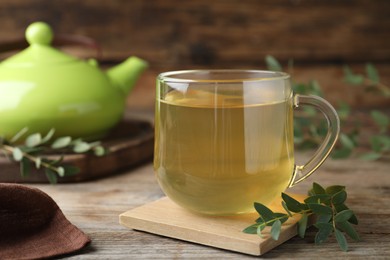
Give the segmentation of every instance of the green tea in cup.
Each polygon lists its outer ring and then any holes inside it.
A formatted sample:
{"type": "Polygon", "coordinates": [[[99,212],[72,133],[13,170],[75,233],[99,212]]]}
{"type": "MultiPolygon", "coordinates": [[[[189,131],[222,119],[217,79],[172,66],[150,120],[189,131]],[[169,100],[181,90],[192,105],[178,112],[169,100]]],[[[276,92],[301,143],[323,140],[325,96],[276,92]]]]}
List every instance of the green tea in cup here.
{"type": "Polygon", "coordinates": [[[231,215],[251,212],[255,201],[267,205],[289,187],[302,180],[312,173],[325,159],[336,141],[339,129],[338,117],[333,108],[321,98],[296,95],[292,93],[288,75],[280,72],[232,70],[214,70],[209,71],[183,71],[163,73],[157,78],[157,96],[156,101],[154,169],[160,186],[168,197],[181,206],[196,212],[214,215],[231,215]],[[293,108],[300,103],[306,103],[320,108],[329,120],[329,133],[323,145],[308,164],[303,166],[296,166],[294,162],[293,129],[293,108]]]}

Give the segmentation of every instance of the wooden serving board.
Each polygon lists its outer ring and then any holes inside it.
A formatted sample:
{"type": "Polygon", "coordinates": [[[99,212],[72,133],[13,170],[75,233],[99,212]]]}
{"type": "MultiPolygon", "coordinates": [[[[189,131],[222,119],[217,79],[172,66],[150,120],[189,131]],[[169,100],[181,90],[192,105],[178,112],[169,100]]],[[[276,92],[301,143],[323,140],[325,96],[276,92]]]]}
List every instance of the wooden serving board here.
{"type": "MultiPolygon", "coordinates": [[[[125,119],[120,123],[108,134],[106,138],[102,139],[102,144],[107,151],[106,155],[99,157],[89,153],[85,154],[76,154],[74,153],[64,154],[63,164],[70,164],[80,168],[80,172],[73,176],[58,178],[58,182],[77,182],[90,180],[114,174],[121,170],[126,169],[151,160],[153,156],[153,145],[154,132],[153,127],[150,122],[137,119],[125,119]]],[[[30,174],[25,177],[21,177],[19,164],[11,161],[4,157],[0,157],[0,182],[48,183],[48,181],[43,171],[39,171],[32,169],[30,174]]],[[[55,158],[59,158],[61,154],[50,154],[49,157],[55,158]]]]}
{"type": "MultiPolygon", "coordinates": [[[[255,222],[258,217],[258,213],[253,213],[242,215],[225,217],[217,216],[207,216],[193,213],[182,208],[174,203],[168,197],[164,197],[158,200],[122,213],[119,217],[120,224],[126,227],[137,230],[149,232],[155,234],[210,246],[253,255],[261,255],[281,244],[291,238],[297,235],[297,223],[300,219],[300,215],[295,215],[282,225],[282,229],[278,241],[273,240],[270,235],[270,226],[263,231],[264,237],[262,238],[256,235],[243,233],[242,230],[255,222]]],[[[281,201],[277,200],[269,207],[275,212],[286,212],[281,205],[281,201]]],[[[298,200],[303,201],[305,195],[291,195],[298,200]]]]}

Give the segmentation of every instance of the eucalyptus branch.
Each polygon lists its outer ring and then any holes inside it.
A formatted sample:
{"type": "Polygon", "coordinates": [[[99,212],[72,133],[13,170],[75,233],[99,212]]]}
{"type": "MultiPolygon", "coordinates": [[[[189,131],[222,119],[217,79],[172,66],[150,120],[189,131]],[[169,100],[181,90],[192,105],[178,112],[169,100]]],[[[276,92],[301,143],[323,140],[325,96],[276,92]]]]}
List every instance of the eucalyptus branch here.
{"type": "Polygon", "coordinates": [[[63,155],[65,152],[84,153],[92,151],[97,156],[101,156],[105,154],[105,150],[101,145],[99,141],[90,143],[86,142],[81,139],[73,139],[69,136],[59,137],[52,141],[52,137],[54,136],[54,129],[50,130],[44,137],[39,133],[35,133],[30,135],[25,138],[24,143],[16,144],[20,138],[28,132],[28,128],[24,128],[12,138],[8,141],[0,138],[0,149],[5,157],[20,164],[20,170],[22,177],[24,177],[30,174],[30,170],[32,165],[38,170],[43,168],[47,178],[52,183],[56,183],[58,178],[59,177],[70,176],[78,173],[80,169],[71,165],[62,164],[63,159],[63,155]],[[58,160],[53,160],[48,152],[49,151],[56,151],[60,156],[58,160]]]}
{"type": "Polygon", "coordinates": [[[255,224],[249,226],[242,231],[245,233],[252,234],[256,234],[263,238],[262,232],[266,226],[271,226],[270,235],[274,240],[278,240],[281,230],[282,224],[289,218],[298,215],[302,215],[297,226],[297,232],[300,237],[304,238],[308,224],[308,217],[313,214],[316,218],[316,222],[314,225],[318,230],[315,239],[315,244],[320,244],[326,241],[333,232],[340,247],[344,251],[348,251],[348,245],[344,234],[345,233],[351,238],[356,241],[360,240],[359,236],[351,224],[357,225],[358,221],[354,213],[345,204],[347,196],[344,186],[335,185],[324,188],[317,183],[313,183],[313,187],[309,192],[309,197],[305,199],[303,203],[298,201],[286,194],[282,192],[282,205],[287,213],[275,213],[265,205],[255,202],[254,206],[260,217],[257,219],[255,224]]]}
{"type": "MultiPolygon", "coordinates": [[[[340,135],[339,141],[331,155],[334,159],[341,159],[356,155],[360,158],[366,160],[388,159],[390,152],[390,137],[389,133],[390,123],[390,116],[382,110],[370,110],[370,117],[376,128],[378,133],[370,136],[370,151],[357,153],[355,152],[362,144],[359,139],[360,135],[362,122],[357,118],[351,117],[351,107],[345,102],[340,102],[336,108],[338,114],[341,120],[342,125],[347,122],[352,122],[356,125],[352,129],[343,131],[340,135]]],[[[327,133],[327,128],[326,124],[314,120],[310,121],[303,117],[297,117],[294,121],[294,141],[298,149],[313,148],[317,147],[325,137],[327,133]]],[[[385,98],[390,98],[390,86],[386,85],[380,81],[379,73],[373,64],[367,63],[365,66],[365,74],[360,74],[356,73],[347,65],[343,67],[344,75],[343,80],[351,86],[362,87],[367,91],[374,90],[385,98]]],[[[315,79],[305,83],[301,83],[293,82],[293,92],[303,94],[310,94],[322,96],[323,92],[319,83],[315,79]]],[[[265,59],[268,69],[276,71],[282,71],[282,66],[274,57],[267,55],[265,59]]],[[[305,117],[309,116],[316,118],[318,112],[310,108],[305,108],[303,110],[305,117]]],[[[292,64],[290,61],[287,68],[292,72],[292,64]]]]}

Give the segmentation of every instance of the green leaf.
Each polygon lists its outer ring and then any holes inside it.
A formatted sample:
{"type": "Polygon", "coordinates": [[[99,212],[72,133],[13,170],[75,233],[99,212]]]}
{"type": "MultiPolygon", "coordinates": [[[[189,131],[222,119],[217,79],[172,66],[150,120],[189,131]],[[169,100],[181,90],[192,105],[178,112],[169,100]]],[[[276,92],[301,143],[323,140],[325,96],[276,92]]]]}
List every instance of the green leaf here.
{"type": "Polygon", "coordinates": [[[313,213],[321,215],[332,215],[333,213],[333,212],[332,208],[329,207],[321,204],[317,204],[307,203],[308,207],[313,211],[313,213]]]}
{"type": "Polygon", "coordinates": [[[326,192],[324,188],[319,184],[315,182],[313,182],[312,190],[313,190],[315,194],[326,194],[326,192]]]}
{"type": "Polygon", "coordinates": [[[345,190],[345,186],[337,185],[333,185],[326,188],[326,193],[332,195],[333,195],[343,190],[345,190]]]}
{"type": "Polygon", "coordinates": [[[311,92],[310,94],[316,95],[322,97],[323,95],[321,87],[319,83],[315,80],[311,80],[309,83],[310,92],[311,92]]]}
{"type": "Polygon", "coordinates": [[[350,84],[356,85],[360,85],[364,82],[364,78],[363,75],[358,74],[354,74],[350,68],[350,67],[346,65],[343,69],[344,71],[344,78],[345,82],[349,83],[350,84]]]}
{"type": "Polygon", "coordinates": [[[294,212],[299,212],[303,209],[300,202],[291,197],[285,193],[282,193],[282,198],[286,203],[287,208],[291,211],[294,212]]]}
{"type": "Polygon", "coordinates": [[[318,231],[315,237],[315,244],[320,244],[326,241],[328,237],[329,237],[333,230],[333,226],[331,224],[327,223],[316,223],[315,225],[318,229],[318,231]]]}
{"type": "Polygon", "coordinates": [[[257,211],[263,220],[267,222],[271,220],[275,217],[273,212],[269,208],[264,205],[260,203],[255,202],[254,205],[255,210],[257,211]]]}
{"type": "Polygon", "coordinates": [[[265,61],[268,69],[274,71],[282,71],[282,67],[278,61],[273,56],[269,55],[268,54],[265,58],[265,61]]]}
{"type": "Polygon", "coordinates": [[[318,215],[317,218],[316,223],[330,223],[328,222],[332,219],[332,215],[318,215]]]}
{"type": "Polygon", "coordinates": [[[323,203],[328,205],[331,199],[331,196],[328,194],[317,194],[319,195],[314,195],[307,197],[304,201],[306,204],[311,203],[317,203],[315,204],[323,203]]]}
{"type": "Polygon", "coordinates": [[[23,157],[23,153],[20,148],[16,147],[14,147],[12,152],[13,158],[16,161],[21,161],[23,157]]]}
{"type": "Polygon", "coordinates": [[[304,238],[306,232],[308,220],[308,215],[304,213],[303,213],[300,220],[298,222],[298,235],[302,238],[304,238]]]}
{"type": "Polygon", "coordinates": [[[45,143],[49,141],[53,136],[55,132],[55,129],[52,128],[42,139],[41,143],[45,143]]]}
{"type": "Polygon", "coordinates": [[[331,155],[332,158],[335,159],[340,159],[347,158],[351,155],[353,150],[345,147],[341,147],[343,148],[333,150],[332,154],[331,155]]]}
{"type": "Polygon", "coordinates": [[[263,238],[262,231],[264,230],[265,226],[264,224],[260,224],[262,225],[258,225],[256,232],[259,237],[263,238]]]}
{"type": "Polygon", "coordinates": [[[48,168],[45,169],[45,174],[47,178],[51,184],[56,184],[57,182],[57,173],[54,171],[48,168]]]}
{"type": "Polygon", "coordinates": [[[380,129],[381,132],[385,132],[387,129],[390,123],[390,118],[384,113],[378,110],[372,110],[370,114],[371,114],[371,117],[380,129]]]}
{"type": "Polygon", "coordinates": [[[64,165],[62,166],[64,169],[64,176],[72,176],[77,174],[81,171],[80,170],[78,167],[71,165],[64,165]]]}
{"type": "Polygon", "coordinates": [[[344,203],[347,197],[347,192],[346,194],[345,190],[342,190],[338,192],[332,196],[332,203],[335,204],[340,204],[344,203]]]}
{"type": "Polygon", "coordinates": [[[61,137],[57,139],[52,143],[51,148],[55,149],[59,149],[67,147],[71,142],[72,141],[71,137],[67,136],[63,137],[61,137]]]}
{"type": "Polygon", "coordinates": [[[99,156],[104,156],[106,152],[104,148],[105,147],[99,146],[97,146],[93,148],[94,153],[95,155],[101,157],[99,156]]]}
{"type": "Polygon", "coordinates": [[[360,159],[368,161],[374,161],[381,158],[382,156],[382,154],[375,152],[368,152],[370,153],[366,153],[359,156],[360,159]]]}
{"type": "Polygon", "coordinates": [[[343,146],[344,147],[351,150],[355,147],[355,145],[352,139],[347,135],[343,133],[341,133],[340,136],[340,141],[343,146]]]}
{"type": "Polygon", "coordinates": [[[40,133],[35,133],[31,135],[30,135],[26,138],[25,143],[27,147],[34,147],[39,145],[40,143],[41,145],[42,137],[40,133]]]}
{"type": "Polygon", "coordinates": [[[24,134],[28,132],[28,128],[26,127],[25,127],[22,129],[16,134],[11,138],[10,143],[13,143],[20,139],[24,134]]]}
{"type": "Polygon", "coordinates": [[[290,217],[292,217],[292,215],[285,202],[286,201],[282,201],[281,203],[284,209],[287,213],[289,216],[290,217]]]}
{"type": "Polygon", "coordinates": [[[354,240],[356,241],[360,241],[360,238],[358,234],[351,224],[347,221],[343,222],[341,222],[336,224],[338,228],[339,228],[343,231],[350,237],[354,240]]]}
{"type": "Polygon", "coordinates": [[[242,232],[246,233],[247,234],[257,234],[257,232],[258,224],[254,224],[252,225],[251,225],[245,228],[242,232]]]}
{"type": "Polygon", "coordinates": [[[347,221],[354,215],[353,211],[352,211],[348,209],[349,210],[344,210],[340,212],[335,215],[334,220],[336,222],[343,222],[347,221]]]}
{"type": "Polygon", "coordinates": [[[281,222],[280,220],[276,220],[273,224],[271,228],[270,235],[271,233],[271,236],[274,240],[278,240],[281,230],[281,222]]]}
{"type": "MultiPolygon", "coordinates": [[[[335,204],[334,207],[335,208],[337,213],[342,211],[344,210],[348,210],[349,208],[344,204],[335,204]]],[[[356,216],[354,214],[349,220],[349,222],[356,225],[358,224],[358,220],[356,216]]]]}
{"type": "Polygon", "coordinates": [[[62,167],[57,167],[57,172],[60,177],[64,177],[65,173],[65,169],[62,167]]]}
{"type": "Polygon", "coordinates": [[[347,103],[343,101],[339,101],[339,105],[337,111],[338,116],[339,114],[340,119],[346,119],[350,114],[351,109],[348,103],[347,103]]]}
{"type": "Polygon", "coordinates": [[[20,168],[21,176],[24,177],[28,176],[30,172],[31,168],[31,163],[27,158],[23,158],[20,162],[20,168]]]}
{"type": "Polygon", "coordinates": [[[335,233],[336,239],[341,249],[346,252],[347,250],[348,252],[348,245],[345,237],[342,232],[337,229],[335,229],[335,233]]]}
{"type": "Polygon", "coordinates": [[[370,139],[371,147],[375,152],[388,151],[390,150],[390,136],[382,135],[374,135],[373,137],[372,135],[370,139]]]}
{"type": "Polygon", "coordinates": [[[376,68],[375,67],[372,63],[367,63],[366,66],[366,73],[368,78],[375,83],[378,83],[380,80],[379,75],[376,68]]]}
{"type": "Polygon", "coordinates": [[[275,218],[276,218],[282,223],[286,222],[288,219],[289,218],[287,214],[281,213],[274,213],[275,218]]]}
{"type": "Polygon", "coordinates": [[[40,157],[36,157],[35,162],[35,167],[38,169],[40,169],[41,164],[42,160],[40,157]]]}
{"type": "Polygon", "coordinates": [[[83,153],[88,151],[92,148],[91,147],[88,143],[84,142],[78,142],[80,143],[76,143],[73,148],[73,151],[77,153],[83,153]]]}

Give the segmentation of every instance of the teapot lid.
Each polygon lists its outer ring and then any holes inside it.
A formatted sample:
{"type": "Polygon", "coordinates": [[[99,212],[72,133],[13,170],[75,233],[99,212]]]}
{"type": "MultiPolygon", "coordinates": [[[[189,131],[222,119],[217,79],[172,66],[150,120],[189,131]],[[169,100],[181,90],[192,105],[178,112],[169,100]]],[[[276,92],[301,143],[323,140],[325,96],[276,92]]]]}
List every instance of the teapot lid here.
{"type": "Polygon", "coordinates": [[[27,27],[25,34],[26,39],[30,46],[18,53],[5,60],[1,64],[3,65],[15,67],[47,66],[59,63],[65,63],[77,61],[78,59],[74,57],[64,53],[51,46],[51,44],[53,37],[53,32],[51,28],[47,23],[41,22],[34,22],[27,27]]]}

